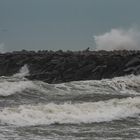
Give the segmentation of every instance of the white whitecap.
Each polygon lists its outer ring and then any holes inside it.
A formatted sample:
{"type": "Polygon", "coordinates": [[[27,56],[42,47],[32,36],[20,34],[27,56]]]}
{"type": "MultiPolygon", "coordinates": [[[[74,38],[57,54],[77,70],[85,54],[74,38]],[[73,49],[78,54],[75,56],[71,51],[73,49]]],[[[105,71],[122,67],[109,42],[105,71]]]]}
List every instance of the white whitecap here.
{"type": "Polygon", "coordinates": [[[76,81],[67,83],[57,84],[49,84],[39,81],[30,81],[26,79],[21,79],[18,77],[10,77],[5,79],[1,77],[0,82],[0,95],[5,96],[12,95],[10,94],[15,94],[18,92],[20,92],[28,88],[38,90],[38,92],[54,95],[65,95],[67,94],[74,95],[89,94],[112,94],[117,95],[115,94],[124,95],[139,95],[140,93],[140,87],[139,89],[140,81],[140,76],[128,75],[130,76],[118,77],[111,79],[96,80],[84,81],[76,81]]]}
{"type": "Polygon", "coordinates": [[[134,97],[136,98],[115,99],[104,101],[93,102],[73,104],[69,104],[67,103],[58,105],[58,104],[51,103],[44,105],[46,104],[30,105],[21,105],[18,107],[7,107],[3,109],[1,109],[0,114],[0,121],[4,123],[7,123],[19,126],[40,125],[48,125],[56,123],[63,124],[68,123],[72,124],[87,123],[102,122],[106,122],[114,120],[118,120],[123,119],[129,117],[136,117],[140,112],[140,97],[134,97]]]}
{"type": "Polygon", "coordinates": [[[140,76],[130,75],[127,76],[117,77],[110,79],[95,80],[77,81],[67,83],[57,84],[54,85],[55,89],[57,89],[59,94],[72,94],[72,91],[75,94],[88,94],[86,93],[95,94],[93,93],[100,94],[123,94],[121,95],[128,94],[139,95],[140,93],[140,86],[139,88],[140,82],[140,76]]]}
{"type": "Polygon", "coordinates": [[[28,88],[33,88],[34,87],[34,83],[33,85],[32,81],[2,81],[4,82],[0,82],[0,96],[8,96],[14,94],[16,94],[18,92],[19,93],[28,88]]]}

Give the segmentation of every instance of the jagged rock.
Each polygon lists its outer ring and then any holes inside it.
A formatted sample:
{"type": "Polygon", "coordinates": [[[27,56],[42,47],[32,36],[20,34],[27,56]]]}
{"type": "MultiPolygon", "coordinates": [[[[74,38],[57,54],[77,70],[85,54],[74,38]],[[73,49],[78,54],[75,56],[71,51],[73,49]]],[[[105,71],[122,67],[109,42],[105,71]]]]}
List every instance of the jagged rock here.
{"type": "Polygon", "coordinates": [[[18,72],[21,67],[27,63],[30,73],[31,74],[27,76],[28,79],[35,80],[41,80],[50,83],[56,83],[72,81],[79,80],[91,80],[91,79],[95,80],[105,78],[112,78],[118,76],[122,76],[128,74],[140,74],[140,51],[129,51],[125,50],[117,51],[84,51],[74,52],[70,51],[64,52],[60,50],[55,52],[51,51],[40,51],[36,52],[32,51],[28,51],[22,50],[24,51],[1,54],[0,55],[0,76],[9,76],[14,74],[18,72]]]}
{"type": "Polygon", "coordinates": [[[125,66],[126,67],[134,66],[139,65],[140,65],[140,58],[136,57],[133,58],[133,59],[128,62],[125,66]]]}
{"type": "Polygon", "coordinates": [[[126,69],[124,69],[124,72],[126,72],[130,74],[130,73],[135,74],[140,74],[140,65],[134,67],[130,67],[126,69]]]}

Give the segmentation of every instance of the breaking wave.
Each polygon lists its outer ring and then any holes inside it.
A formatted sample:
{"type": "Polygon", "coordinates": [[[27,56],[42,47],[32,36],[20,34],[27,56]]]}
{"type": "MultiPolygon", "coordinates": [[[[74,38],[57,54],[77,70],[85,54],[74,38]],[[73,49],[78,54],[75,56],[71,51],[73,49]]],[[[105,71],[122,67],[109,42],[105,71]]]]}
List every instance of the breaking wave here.
{"type": "Polygon", "coordinates": [[[0,96],[7,96],[21,92],[26,89],[30,88],[34,88],[35,86],[32,81],[30,81],[25,78],[23,78],[27,75],[29,75],[29,70],[27,65],[25,65],[18,71],[20,72],[15,74],[11,77],[3,77],[5,76],[0,77],[0,96]]]}
{"type": "Polygon", "coordinates": [[[139,84],[140,86],[140,76],[131,75],[127,75],[129,76],[118,77],[110,79],[94,80],[80,81],[76,81],[67,83],[57,84],[55,86],[56,88],[62,91],[64,91],[68,93],[72,91],[73,90],[80,91],[80,93],[84,93],[86,90],[86,94],[88,92],[93,93],[98,92],[98,94],[99,94],[103,93],[100,91],[103,91],[105,95],[106,94],[114,94],[118,93],[119,94],[128,94],[139,95],[140,89],[139,84]]]}
{"type": "Polygon", "coordinates": [[[19,93],[28,88],[33,88],[34,86],[32,82],[33,81],[2,81],[4,82],[0,82],[0,96],[8,96],[14,94],[19,93]]]}
{"type": "Polygon", "coordinates": [[[70,104],[66,103],[60,105],[52,103],[44,105],[42,104],[34,105],[36,106],[30,105],[23,105],[16,107],[11,108],[9,107],[0,110],[0,121],[4,123],[7,123],[20,126],[39,125],[48,125],[57,123],[60,124],[64,124],[68,123],[73,124],[86,123],[103,122],[123,119],[129,117],[136,117],[140,112],[140,97],[136,97],[132,98],[128,97],[130,98],[120,99],[113,99],[105,101],[94,102],[77,104],[70,104]]]}
{"type": "MultiPolygon", "coordinates": [[[[20,98],[16,98],[22,100],[22,98],[26,99],[30,98],[29,102],[21,102],[22,104],[11,105],[5,106],[0,107],[0,122],[6,124],[14,125],[19,126],[31,126],[40,125],[63,124],[69,124],[92,123],[107,122],[115,120],[126,119],[129,117],[137,117],[140,113],[140,76],[131,75],[127,76],[113,78],[111,79],[94,80],[82,81],[77,81],[65,83],[57,84],[50,84],[39,81],[32,81],[23,77],[27,74],[29,74],[28,68],[25,64],[21,69],[19,73],[14,75],[10,77],[0,77],[0,97],[5,95],[4,99],[8,99],[7,96],[14,94],[21,94],[20,98]],[[104,96],[102,99],[93,101],[89,100],[82,100],[75,102],[68,103],[74,100],[66,100],[65,96],[70,97],[75,97],[69,99],[79,98],[81,93],[87,95],[90,94],[95,94],[114,95],[110,98],[104,100],[104,96]],[[115,95],[122,95],[127,94],[128,96],[118,99],[115,95]],[[61,101],[55,101],[55,98],[59,98],[61,101]],[[45,100],[38,100],[41,98],[48,98],[45,100]],[[30,94],[30,95],[25,97],[26,94],[30,94]],[[131,97],[131,94],[136,95],[131,97]],[[76,94],[78,96],[72,96],[76,94]],[[33,96],[36,94],[38,96],[33,96]],[[42,101],[44,102],[37,102],[42,101]]],[[[4,103],[3,99],[3,97],[1,98],[1,103],[4,103]]],[[[89,98],[92,96],[85,96],[89,98]]]]}
{"type": "Polygon", "coordinates": [[[50,84],[39,81],[31,81],[24,78],[14,77],[1,77],[0,80],[0,96],[8,96],[10,95],[19,93],[27,89],[33,90],[37,90],[39,92],[49,94],[49,93],[54,95],[57,94],[63,95],[68,94],[85,94],[89,93],[92,94],[96,93],[101,94],[128,94],[139,95],[140,93],[140,86],[139,88],[140,82],[140,76],[128,75],[130,76],[118,77],[111,79],[96,80],[84,81],[76,81],[67,83],[57,84],[50,84]]]}

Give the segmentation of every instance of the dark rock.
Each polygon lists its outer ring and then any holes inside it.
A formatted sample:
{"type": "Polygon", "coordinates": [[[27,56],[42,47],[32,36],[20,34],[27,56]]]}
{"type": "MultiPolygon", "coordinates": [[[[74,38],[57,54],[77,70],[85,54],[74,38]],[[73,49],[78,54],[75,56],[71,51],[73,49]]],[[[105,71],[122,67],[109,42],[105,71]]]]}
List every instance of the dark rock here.
{"type": "Polygon", "coordinates": [[[121,76],[129,74],[136,74],[134,75],[140,74],[140,51],[129,51],[125,50],[119,51],[91,51],[88,49],[83,51],[75,52],[70,51],[64,52],[61,50],[55,52],[53,51],[40,51],[36,52],[32,51],[28,51],[24,50],[19,52],[14,52],[10,53],[0,54],[0,76],[10,76],[18,72],[21,67],[26,64],[27,64],[31,75],[25,76],[29,79],[34,80],[41,80],[45,82],[52,83],[56,83],[72,81],[79,80],[95,80],[105,78],[112,78],[117,76],[121,76]]]}
{"type": "Polygon", "coordinates": [[[126,67],[134,66],[139,65],[140,65],[140,58],[136,57],[133,58],[133,59],[128,62],[125,66],[126,67]]]}

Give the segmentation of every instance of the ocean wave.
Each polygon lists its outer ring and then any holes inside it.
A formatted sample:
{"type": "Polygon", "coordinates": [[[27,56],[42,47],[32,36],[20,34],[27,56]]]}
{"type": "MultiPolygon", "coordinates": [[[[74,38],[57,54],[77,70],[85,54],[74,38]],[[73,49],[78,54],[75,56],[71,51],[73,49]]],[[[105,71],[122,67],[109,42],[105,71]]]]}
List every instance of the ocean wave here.
{"type": "Polygon", "coordinates": [[[105,80],[107,79],[101,80],[102,84],[102,85],[107,86],[108,86],[114,90],[116,91],[120,91],[120,93],[125,94],[123,93],[133,94],[137,94],[135,95],[139,94],[140,90],[140,75],[127,75],[129,76],[116,77],[112,79],[108,80],[110,79],[105,80]]]}
{"type": "Polygon", "coordinates": [[[0,79],[0,96],[8,96],[14,94],[19,93],[25,90],[26,89],[31,88],[35,88],[35,86],[32,81],[28,80],[25,78],[23,78],[27,75],[29,75],[29,70],[27,65],[25,63],[25,65],[21,67],[18,73],[14,74],[14,75],[9,77],[1,76],[0,79]]]}
{"type": "Polygon", "coordinates": [[[0,96],[8,96],[10,95],[19,93],[27,89],[34,90],[35,90],[39,93],[44,93],[48,95],[50,94],[57,95],[65,95],[69,94],[71,95],[76,94],[74,95],[85,94],[105,94],[124,95],[139,95],[140,93],[140,76],[130,75],[128,76],[118,77],[111,79],[96,80],[84,81],[77,81],[65,83],[57,84],[51,84],[45,83],[41,81],[31,81],[25,78],[15,77],[9,77],[5,78],[1,77],[0,80],[0,96]]]}
{"type": "Polygon", "coordinates": [[[80,93],[81,94],[93,93],[104,94],[128,94],[139,95],[140,93],[140,76],[130,75],[126,76],[118,77],[110,79],[95,80],[77,81],[66,83],[59,84],[55,84],[55,88],[61,91],[60,93],[62,94],[65,93],[70,93],[72,91],[76,91],[80,93]]]}
{"type": "Polygon", "coordinates": [[[32,81],[2,81],[4,82],[0,82],[0,96],[8,96],[14,94],[19,93],[25,90],[26,89],[35,87],[34,86],[34,85],[32,81]]]}
{"type": "Polygon", "coordinates": [[[91,102],[87,103],[87,102],[83,103],[73,104],[66,103],[58,105],[58,104],[51,103],[47,104],[29,105],[21,105],[17,107],[7,107],[0,110],[0,120],[1,122],[15,125],[20,126],[44,125],[57,124],[55,123],[62,124],[74,124],[87,123],[102,122],[106,122],[114,120],[118,120],[123,119],[129,117],[136,117],[140,112],[140,97],[133,97],[135,98],[128,97],[130,98],[120,99],[113,99],[105,101],[91,102]]]}

